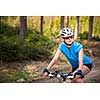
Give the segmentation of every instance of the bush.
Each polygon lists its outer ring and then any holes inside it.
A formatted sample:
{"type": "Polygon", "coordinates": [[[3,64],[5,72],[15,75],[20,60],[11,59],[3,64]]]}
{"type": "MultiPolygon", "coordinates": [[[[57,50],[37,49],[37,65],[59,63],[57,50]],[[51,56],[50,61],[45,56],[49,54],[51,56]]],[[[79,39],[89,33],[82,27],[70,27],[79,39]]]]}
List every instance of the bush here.
{"type": "Polygon", "coordinates": [[[13,42],[9,40],[7,40],[3,38],[2,41],[0,38],[0,60],[10,61],[14,61],[18,59],[19,48],[18,45],[13,42]]]}
{"type": "Polygon", "coordinates": [[[23,44],[21,44],[19,39],[18,36],[13,36],[9,37],[1,35],[0,36],[0,60],[7,61],[12,61],[21,60],[30,59],[37,60],[49,58],[51,55],[51,50],[53,49],[54,45],[55,45],[53,41],[52,41],[48,38],[44,36],[42,36],[39,34],[31,33],[30,35],[29,33],[25,40],[25,43],[23,44]]]}
{"type": "Polygon", "coordinates": [[[15,34],[16,32],[16,31],[15,27],[13,27],[9,25],[2,22],[0,24],[0,34],[2,35],[9,36],[9,37],[15,34]]]}
{"type": "Polygon", "coordinates": [[[88,39],[88,32],[82,32],[84,33],[80,33],[78,36],[80,40],[88,39]]]}
{"type": "Polygon", "coordinates": [[[100,41],[100,36],[95,36],[94,35],[93,40],[98,41],[100,41]]]}
{"type": "Polygon", "coordinates": [[[33,59],[42,59],[40,58],[46,59],[44,58],[49,58],[50,54],[51,56],[51,51],[53,48],[55,44],[54,42],[47,37],[45,36],[39,35],[41,34],[31,33],[33,34],[29,34],[26,39],[25,46],[25,47],[27,51],[28,56],[33,59]]]}

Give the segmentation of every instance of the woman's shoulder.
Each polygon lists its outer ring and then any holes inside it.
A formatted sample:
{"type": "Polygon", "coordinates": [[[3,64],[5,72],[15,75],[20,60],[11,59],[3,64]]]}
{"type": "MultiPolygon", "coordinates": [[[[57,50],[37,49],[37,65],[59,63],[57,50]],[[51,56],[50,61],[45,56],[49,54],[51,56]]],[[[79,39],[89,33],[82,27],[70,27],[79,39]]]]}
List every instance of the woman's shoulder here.
{"type": "Polygon", "coordinates": [[[82,44],[78,42],[74,41],[73,45],[74,43],[74,46],[82,46],[82,44]]]}
{"type": "Polygon", "coordinates": [[[62,41],[59,45],[60,48],[65,46],[65,43],[63,42],[62,41]]]}
{"type": "Polygon", "coordinates": [[[82,47],[83,49],[83,45],[78,42],[74,42],[73,45],[74,43],[74,49],[77,51],[79,51],[82,47]]]}

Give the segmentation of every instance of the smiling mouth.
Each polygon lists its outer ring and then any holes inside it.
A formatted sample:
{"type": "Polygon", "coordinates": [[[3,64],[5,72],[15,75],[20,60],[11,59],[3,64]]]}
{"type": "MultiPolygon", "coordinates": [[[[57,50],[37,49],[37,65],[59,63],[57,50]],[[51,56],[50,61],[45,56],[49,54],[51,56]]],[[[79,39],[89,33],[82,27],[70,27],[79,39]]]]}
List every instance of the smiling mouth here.
{"type": "Polygon", "coordinates": [[[71,42],[73,41],[69,41],[67,42],[71,42]]]}

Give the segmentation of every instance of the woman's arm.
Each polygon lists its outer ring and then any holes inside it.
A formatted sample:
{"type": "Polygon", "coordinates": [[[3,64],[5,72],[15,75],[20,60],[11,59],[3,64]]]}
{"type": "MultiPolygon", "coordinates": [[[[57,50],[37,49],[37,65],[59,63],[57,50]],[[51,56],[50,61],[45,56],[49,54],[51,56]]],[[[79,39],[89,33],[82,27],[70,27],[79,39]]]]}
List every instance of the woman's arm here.
{"type": "Polygon", "coordinates": [[[83,66],[83,48],[81,48],[78,55],[79,59],[79,66],[77,70],[82,70],[83,66]]]}
{"type": "Polygon", "coordinates": [[[53,58],[49,64],[47,68],[48,70],[58,61],[59,57],[63,55],[61,51],[58,49],[56,52],[55,56],[53,58]]]}
{"type": "Polygon", "coordinates": [[[78,68],[73,72],[74,75],[77,71],[78,70],[82,70],[83,68],[83,48],[81,48],[78,54],[79,64],[78,68]]]}

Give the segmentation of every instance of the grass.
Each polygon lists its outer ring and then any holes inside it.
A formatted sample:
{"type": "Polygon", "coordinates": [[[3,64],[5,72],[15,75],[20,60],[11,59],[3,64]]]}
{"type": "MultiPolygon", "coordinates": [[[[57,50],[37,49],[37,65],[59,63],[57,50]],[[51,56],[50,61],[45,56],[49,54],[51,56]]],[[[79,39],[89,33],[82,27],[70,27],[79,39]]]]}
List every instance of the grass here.
{"type": "MultiPolygon", "coordinates": [[[[37,74],[33,71],[29,72],[27,68],[27,70],[24,70],[24,67],[21,69],[16,68],[19,67],[18,65],[14,63],[15,65],[13,68],[12,64],[8,63],[10,64],[4,64],[7,62],[3,62],[5,63],[1,64],[0,69],[0,83],[13,83],[17,82],[17,80],[23,79],[25,81],[29,80],[32,76],[33,78],[33,75],[37,74]]],[[[20,67],[24,66],[20,64],[20,67]]],[[[16,63],[17,63],[17,62],[16,61],[16,63]]]]}

